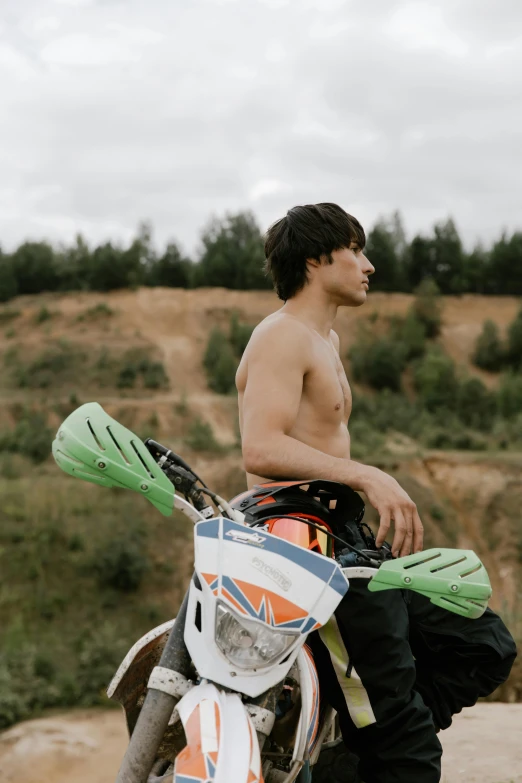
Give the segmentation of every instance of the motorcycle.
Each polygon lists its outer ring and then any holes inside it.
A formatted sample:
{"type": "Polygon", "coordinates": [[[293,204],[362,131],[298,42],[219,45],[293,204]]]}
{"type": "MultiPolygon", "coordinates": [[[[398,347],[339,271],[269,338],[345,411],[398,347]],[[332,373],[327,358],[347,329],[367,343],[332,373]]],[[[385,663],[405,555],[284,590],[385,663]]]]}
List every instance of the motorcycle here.
{"type": "MultiPolygon", "coordinates": [[[[272,482],[254,487],[228,502],[208,487],[181,457],[154,440],[143,441],[108,415],[98,403],[83,404],[62,423],[51,448],[56,462],[67,474],[102,486],[126,488],[142,494],[165,516],[178,509],[194,523],[195,571],[176,618],[168,621],[147,633],[129,650],[109,686],[108,696],[123,705],[130,741],[115,783],[309,783],[313,769],[341,740],[334,710],[321,697],[319,680],[312,653],[306,643],[308,635],[317,630],[327,644],[336,609],[349,587],[350,579],[367,579],[369,590],[408,589],[418,591],[446,609],[470,618],[482,616],[492,592],[486,570],[473,551],[437,548],[395,559],[386,545],[378,551],[367,538],[369,548],[360,550],[345,539],[346,522],[361,525],[365,505],[356,492],[339,483],[320,480],[272,482]]],[[[371,709],[360,681],[353,677],[352,717],[358,726],[371,721],[371,709]]]]}

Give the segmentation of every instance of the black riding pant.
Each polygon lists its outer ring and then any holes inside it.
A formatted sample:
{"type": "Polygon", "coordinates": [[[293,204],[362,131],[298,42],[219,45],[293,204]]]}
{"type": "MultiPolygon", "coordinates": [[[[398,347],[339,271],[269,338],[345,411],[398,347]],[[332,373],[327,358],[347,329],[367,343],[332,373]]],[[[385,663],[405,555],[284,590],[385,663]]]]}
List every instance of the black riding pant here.
{"type": "Polygon", "coordinates": [[[516,655],[515,643],[501,619],[489,609],[480,619],[469,620],[435,606],[426,598],[413,592],[394,590],[379,592],[368,592],[366,579],[354,579],[336,612],[337,638],[344,646],[344,664],[340,665],[339,647],[332,646],[326,635],[313,634],[310,639],[320,678],[322,691],[338,713],[344,741],[360,758],[359,771],[363,783],[439,783],[441,772],[441,747],[436,731],[450,726],[453,714],[476,703],[478,697],[487,695],[507,679],[516,655]]]}

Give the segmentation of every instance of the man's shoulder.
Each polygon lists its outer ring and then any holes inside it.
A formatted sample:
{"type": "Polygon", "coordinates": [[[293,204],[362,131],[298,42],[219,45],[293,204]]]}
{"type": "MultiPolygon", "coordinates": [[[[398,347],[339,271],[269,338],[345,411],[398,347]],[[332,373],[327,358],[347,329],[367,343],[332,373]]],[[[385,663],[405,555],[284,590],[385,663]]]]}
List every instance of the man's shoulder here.
{"type": "Polygon", "coordinates": [[[247,349],[250,355],[264,353],[268,350],[283,355],[291,356],[297,354],[305,360],[310,344],[310,331],[302,322],[291,316],[276,313],[269,316],[259,323],[254,330],[247,349]]]}
{"type": "Polygon", "coordinates": [[[290,315],[276,312],[268,316],[259,323],[255,328],[252,336],[258,342],[277,339],[277,340],[288,339],[299,342],[305,342],[310,340],[310,329],[298,319],[290,315]]]}

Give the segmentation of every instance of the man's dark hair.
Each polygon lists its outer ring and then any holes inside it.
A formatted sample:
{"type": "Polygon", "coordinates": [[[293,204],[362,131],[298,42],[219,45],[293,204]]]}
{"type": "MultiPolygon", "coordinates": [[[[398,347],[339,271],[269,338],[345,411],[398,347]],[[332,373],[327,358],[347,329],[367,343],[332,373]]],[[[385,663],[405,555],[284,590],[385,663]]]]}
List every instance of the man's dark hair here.
{"type": "Polygon", "coordinates": [[[296,206],[289,210],[286,216],[275,222],[266,232],[264,245],[266,261],[264,270],[271,275],[277,295],[281,300],[286,301],[296,295],[307,284],[307,259],[314,259],[322,263],[324,256],[329,264],[333,263],[331,252],[350,246],[355,241],[361,249],[365,247],[366,239],[364,231],[358,220],[334,203],[321,203],[314,205],[296,206]]]}

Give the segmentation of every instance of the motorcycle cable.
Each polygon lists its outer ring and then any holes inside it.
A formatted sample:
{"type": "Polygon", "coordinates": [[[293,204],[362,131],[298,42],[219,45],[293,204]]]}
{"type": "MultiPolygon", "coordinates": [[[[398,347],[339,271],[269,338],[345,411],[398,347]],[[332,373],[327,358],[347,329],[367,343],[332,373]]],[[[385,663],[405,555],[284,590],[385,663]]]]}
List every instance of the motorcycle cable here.
{"type": "MultiPolygon", "coordinates": [[[[285,515],[283,514],[273,518],[282,519],[289,519],[302,522],[310,526],[319,530],[342,544],[360,557],[369,562],[373,567],[380,566],[380,563],[372,558],[363,551],[358,549],[341,538],[327,530],[322,526],[307,519],[297,516],[285,515]]],[[[260,526],[264,523],[260,521],[258,524],[251,527],[256,527],[260,526]]]]}
{"type": "Polygon", "coordinates": [[[233,515],[231,516],[229,512],[230,508],[228,503],[216,493],[211,490],[207,487],[203,488],[197,488],[198,492],[203,493],[209,496],[215,504],[221,513],[227,518],[233,521],[234,519],[233,515]]]}
{"type": "Polygon", "coordinates": [[[171,450],[148,437],[144,442],[144,444],[154,458],[159,455],[167,461],[171,462],[180,467],[188,471],[206,488],[208,488],[206,484],[182,458],[171,450]]]}

